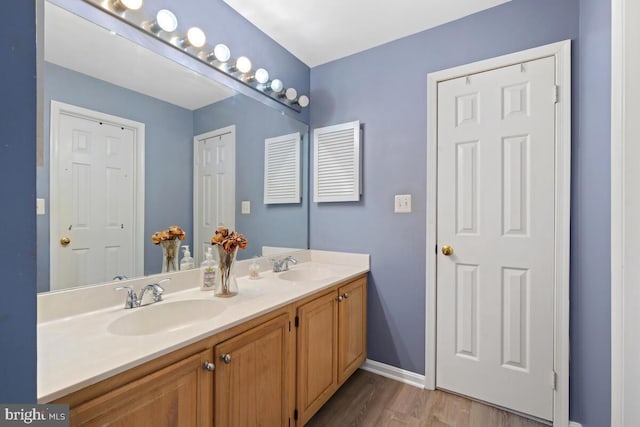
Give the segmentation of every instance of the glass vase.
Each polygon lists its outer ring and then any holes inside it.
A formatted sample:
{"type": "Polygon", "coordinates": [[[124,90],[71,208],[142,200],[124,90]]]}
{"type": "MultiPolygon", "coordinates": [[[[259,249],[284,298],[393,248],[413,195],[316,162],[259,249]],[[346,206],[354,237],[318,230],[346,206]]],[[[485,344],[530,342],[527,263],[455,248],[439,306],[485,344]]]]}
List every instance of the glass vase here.
{"type": "Polygon", "coordinates": [[[218,282],[215,292],[215,296],[220,297],[232,297],[238,294],[238,287],[234,272],[235,262],[237,252],[237,248],[231,253],[225,251],[221,245],[215,245],[218,251],[219,259],[218,269],[219,267],[218,282]]]}
{"type": "Polygon", "coordinates": [[[162,269],[162,273],[173,272],[178,271],[178,267],[179,249],[181,245],[181,240],[177,239],[167,240],[160,242],[163,252],[162,269]]]}

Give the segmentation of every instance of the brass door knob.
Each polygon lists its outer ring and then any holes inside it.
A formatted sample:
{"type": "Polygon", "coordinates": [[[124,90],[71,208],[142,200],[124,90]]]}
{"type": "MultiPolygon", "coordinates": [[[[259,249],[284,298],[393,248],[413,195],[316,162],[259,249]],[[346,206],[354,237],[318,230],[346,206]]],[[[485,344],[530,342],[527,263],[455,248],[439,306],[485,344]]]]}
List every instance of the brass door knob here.
{"type": "Polygon", "coordinates": [[[71,239],[68,237],[63,237],[60,239],[60,243],[62,246],[66,246],[70,244],[71,243],[71,239]]]}
{"type": "Polygon", "coordinates": [[[442,254],[446,256],[448,256],[452,255],[454,251],[452,247],[447,245],[444,245],[441,250],[442,254]]]}

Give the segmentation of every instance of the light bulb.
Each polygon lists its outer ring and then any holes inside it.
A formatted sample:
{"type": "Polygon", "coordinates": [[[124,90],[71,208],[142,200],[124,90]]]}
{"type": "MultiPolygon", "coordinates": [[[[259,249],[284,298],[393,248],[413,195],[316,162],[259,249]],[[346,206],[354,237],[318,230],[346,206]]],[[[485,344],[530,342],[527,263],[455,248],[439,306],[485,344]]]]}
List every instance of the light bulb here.
{"type": "Polygon", "coordinates": [[[297,102],[299,106],[304,108],[308,106],[310,101],[307,95],[302,95],[298,98],[297,102]]]}
{"type": "Polygon", "coordinates": [[[169,10],[165,9],[162,9],[157,12],[156,17],[156,25],[153,27],[157,26],[159,30],[162,30],[166,32],[172,32],[176,30],[178,23],[176,16],[169,10]]]}
{"type": "Polygon", "coordinates": [[[260,68],[255,71],[254,77],[257,82],[263,84],[267,83],[269,79],[269,74],[267,70],[263,68],[260,68]]]}
{"type": "Polygon", "coordinates": [[[192,47],[200,48],[204,46],[206,42],[206,36],[204,32],[200,28],[196,27],[192,27],[187,31],[187,35],[186,39],[189,45],[194,46],[192,47]]]}
{"type": "Polygon", "coordinates": [[[226,45],[222,44],[217,44],[214,48],[213,54],[214,54],[215,59],[222,63],[223,63],[227,62],[230,58],[230,50],[226,45]]]}
{"type": "Polygon", "coordinates": [[[286,98],[290,101],[294,101],[297,97],[297,92],[295,88],[288,88],[285,93],[286,98]]]}
{"type": "Polygon", "coordinates": [[[284,87],[283,82],[279,79],[273,79],[271,82],[270,86],[271,90],[275,93],[278,93],[282,91],[284,87]]]}
{"type": "Polygon", "coordinates": [[[236,60],[235,67],[239,72],[245,74],[251,71],[252,66],[251,62],[248,57],[242,56],[236,60]]]}
{"type": "Polygon", "coordinates": [[[123,10],[128,9],[133,10],[137,10],[141,8],[143,3],[143,0],[114,0],[113,5],[118,9],[123,10]]]}

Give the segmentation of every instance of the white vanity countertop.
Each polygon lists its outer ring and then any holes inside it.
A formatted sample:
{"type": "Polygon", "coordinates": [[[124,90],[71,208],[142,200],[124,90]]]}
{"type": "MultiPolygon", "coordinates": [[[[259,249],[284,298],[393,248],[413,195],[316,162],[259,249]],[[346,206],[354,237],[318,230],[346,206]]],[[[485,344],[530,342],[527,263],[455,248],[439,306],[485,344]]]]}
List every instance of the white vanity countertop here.
{"type": "MultiPolygon", "coordinates": [[[[164,299],[160,304],[183,300],[212,299],[225,307],[223,312],[214,317],[167,332],[136,336],[114,335],[107,330],[108,324],[114,320],[138,310],[144,310],[154,305],[127,310],[123,308],[125,293],[118,294],[118,305],[114,306],[109,299],[110,306],[96,308],[94,298],[100,298],[100,291],[110,296],[115,293],[113,289],[123,282],[105,285],[106,289],[96,289],[94,296],[91,289],[81,288],[75,296],[73,291],[46,294],[39,297],[38,348],[38,403],[46,403],[213,335],[348,279],[369,271],[369,256],[310,250],[296,252],[296,259],[303,261],[289,269],[293,271],[308,268],[318,268],[331,273],[322,279],[303,283],[279,279],[280,273],[274,273],[263,268],[260,279],[250,280],[244,273],[250,260],[237,263],[239,295],[231,298],[215,298],[212,292],[201,291],[196,287],[183,284],[166,283],[164,299]],[[75,307],[88,299],[92,302],[92,312],[78,313],[76,308],[66,317],[59,307],[70,303],[75,307]]],[[[194,274],[177,273],[188,280],[193,280],[194,274]]],[[[132,285],[138,291],[137,279],[132,285]]],[[[149,283],[151,279],[143,279],[143,283],[149,283]]]]}

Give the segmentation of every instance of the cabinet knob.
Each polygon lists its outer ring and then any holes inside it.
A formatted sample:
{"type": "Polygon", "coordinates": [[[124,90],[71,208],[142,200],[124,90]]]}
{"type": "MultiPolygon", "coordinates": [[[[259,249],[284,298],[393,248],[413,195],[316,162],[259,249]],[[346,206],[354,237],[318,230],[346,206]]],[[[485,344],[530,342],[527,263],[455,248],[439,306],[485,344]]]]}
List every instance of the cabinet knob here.
{"type": "Polygon", "coordinates": [[[346,299],[350,297],[348,296],[350,296],[348,292],[345,292],[343,295],[343,297],[346,299]]]}
{"type": "Polygon", "coordinates": [[[222,354],[220,358],[224,363],[229,364],[231,362],[232,358],[230,354],[222,354]]]}
{"type": "Polygon", "coordinates": [[[215,366],[212,362],[208,362],[208,361],[203,364],[203,367],[205,370],[213,372],[215,370],[215,366]]]}
{"type": "Polygon", "coordinates": [[[337,297],[336,300],[338,302],[342,302],[344,298],[343,297],[342,295],[341,295],[337,297]]]}

